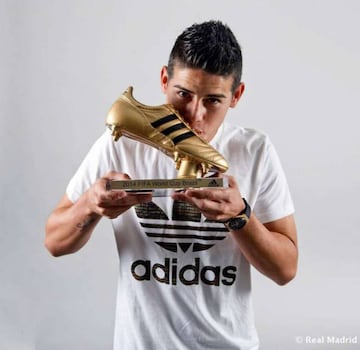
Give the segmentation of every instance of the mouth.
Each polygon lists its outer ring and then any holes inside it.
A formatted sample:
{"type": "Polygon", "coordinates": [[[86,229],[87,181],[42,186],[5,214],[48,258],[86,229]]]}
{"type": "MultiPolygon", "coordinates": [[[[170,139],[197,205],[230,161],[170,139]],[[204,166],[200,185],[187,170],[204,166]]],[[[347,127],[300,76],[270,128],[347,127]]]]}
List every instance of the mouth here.
{"type": "Polygon", "coordinates": [[[196,134],[203,138],[205,138],[206,134],[205,130],[200,126],[198,125],[196,125],[189,123],[189,127],[190,126],[192,130],[194,130],[196,134]]]}
{"type": "Polygon", "coordinates": [[[195,128],[193,129],[198,135],[202,135],[203,134],[203,130],[195,128]]]}
{"type": "Polygon", "coordinates": [[[202,129],[193,128],[193,129],[199,137],[201,137],[204,141],[209,142],[208,136],[206,132],[202,129]]]}
{"type": "Polygon", "coordinates": [[[198,126],[194,125],[189,124],[191,125],[190,126],[198,135],[202,135],[204,134],[204,130],[198,126]]]}

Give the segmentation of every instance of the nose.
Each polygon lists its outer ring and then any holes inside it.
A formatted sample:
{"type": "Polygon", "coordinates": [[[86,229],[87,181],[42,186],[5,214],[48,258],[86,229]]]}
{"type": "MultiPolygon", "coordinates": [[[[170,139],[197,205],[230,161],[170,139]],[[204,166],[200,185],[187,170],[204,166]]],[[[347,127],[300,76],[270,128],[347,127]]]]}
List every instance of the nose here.
{"type": "Polygon", "coordinates": [[[200,122],[203,120],[206,113],[206,109],[202,102],[203,101],[197,100],[199,101],[192,101],[188,106],[187,117],[188,121],[192,124],[200,122]]]}

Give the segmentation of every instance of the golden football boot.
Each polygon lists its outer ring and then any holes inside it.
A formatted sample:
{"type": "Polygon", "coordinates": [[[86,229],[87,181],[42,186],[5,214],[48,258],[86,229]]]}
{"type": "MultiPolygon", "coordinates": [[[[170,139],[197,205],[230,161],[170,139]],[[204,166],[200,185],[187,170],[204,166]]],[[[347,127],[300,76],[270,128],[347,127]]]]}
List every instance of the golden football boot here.
{"type": "Polygon", "coordinates": [[[135,100],[133,96],[133,88],[129,87],[112,106],[106,118],[106,124],[110,129],[115,142],[123,135],[130,138],[147,144],[156,148],[174,159],[178,173],[178,178],[188,178],[203,177],[208,171],[225,172],[228,168],[226,160],[210,145],[195,132],[181,117],[172,105],[166,104],[158,106],[147,106],[135,100]]]}

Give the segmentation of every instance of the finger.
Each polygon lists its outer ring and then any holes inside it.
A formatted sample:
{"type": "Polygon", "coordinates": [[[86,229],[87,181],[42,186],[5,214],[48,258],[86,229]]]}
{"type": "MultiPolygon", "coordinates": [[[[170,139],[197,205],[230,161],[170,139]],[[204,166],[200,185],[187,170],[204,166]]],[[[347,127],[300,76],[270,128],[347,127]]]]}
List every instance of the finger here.
{"type": "Polygon", "coordinates": [[[98,206],[98,211],[100,215],[105,216],[111,219],[115,218],[126,211],[133,206],[139,204],[152,201],[152,194],[130,195],[126,194],[123,198],[106,203],[104,203],[100,206],[98,206]]]}
{"type": "Polygon", "coordinates": [[[233,176],[228,175],[226,176],[228,179],[229,188],[238,188],[238,186],[237,182],[233,176]]]}
{"type": "Polygon", "coordinates": [[[111,181],[122,180],[129,180],[131,179],[128,174],[124,173],[114,172],[116,171],[110,171],[104,176],[100,179],[105,181],[105,188],[107,191],[111,191],[112,190],[111,181]]]}
{"type": "Polygon", "coordinates": [[[152,194],[130,194],[126,193],[126,196],[121,199],[122,206],[123,205],[127,205],[132,206],[138,204],[149,202],[152,200],[152,194]]]}
{"type": "Polygon", "coordinates": [[[199,209],[205,207],[205,202],[209,202],[214,201],[219,202],[219,196],[216,196],[212,189],[211,191],[202,190],[196,189],[198,190],[187,190],[183,192],[174,192],[171,197],[175,200],[184,201],[189,203],[190,204],[197,206],[199,209]]]}
{"type": "Polygon", "coordinates": [[[110,219],[114,219],[118,217],[118,216],[122,214],[126,211],[132,207],[130,206],[124,206],[120,207],[116,206],[117,207],[102,208],[101,211],[101,215],[109,218],[110,219]]]}
{"type": "Polygon", "coordinates": [[[110,207],[112,206],[121,204],[124,200],[123,200],[126,196],[127,195],[125,191],[105,191],[107,192],[102,192],[99,196],[99,200],[98,204],[99,206],[110,207]]]}
{"type": "Polygon", "coordinates": [[[119,195],[118,193],[114,191],[109,196],[107,200],[103,201],[102,202],[102,206],[107,208],[114,207],[121,207],[132,206],[138,204],[149,202],[153,199],[151,194],[128,194],[127,192],[123,191],[119,191],[119,195]]]}
{"type": "Polygon", "coordinates": [[[213,201],[218,202],[226,200],[228,197],[228,195],[224,189],[219,190],[213,189],[203,189],[199,190],[187,190],[184,194],[190,198],[191,198],[195,199],[213,201]]]}
{"type": "Polygon", "coordinates": [[[122,173],[114,171],[111,171],[109,172],[102,177],[109,180],[127,180],[131,179],[129,175],[125,173],[122,173]]]}

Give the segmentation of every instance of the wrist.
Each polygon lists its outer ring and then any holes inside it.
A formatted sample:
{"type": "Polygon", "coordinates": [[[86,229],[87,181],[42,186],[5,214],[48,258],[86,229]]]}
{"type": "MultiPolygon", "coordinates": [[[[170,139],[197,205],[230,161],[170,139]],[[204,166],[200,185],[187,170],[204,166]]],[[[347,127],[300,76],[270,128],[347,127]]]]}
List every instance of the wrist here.
{"type": "Polygon", "coordinates": [[[79,199],[77,203],[78,207],[80,211],[79,213],[84,219],[84,221],[93,221],[97,219],[97,218],[102,216],[96,211],[96,206],[94,206],[92,198],[92,195],[89,188],[89,190],[85,192],[84,193],[79,199]]]}
{"type": "Polygon", "coordinates": [[[240,230],[246,225],[250,218],[251,214],[251,208],[249,204],[247,202],[245,198],[243,198],[244,204],[245,204],[245,208],[237,215],[223,222],[226,227],[230,230],[232,231],[236,230],[240,230]]]}

